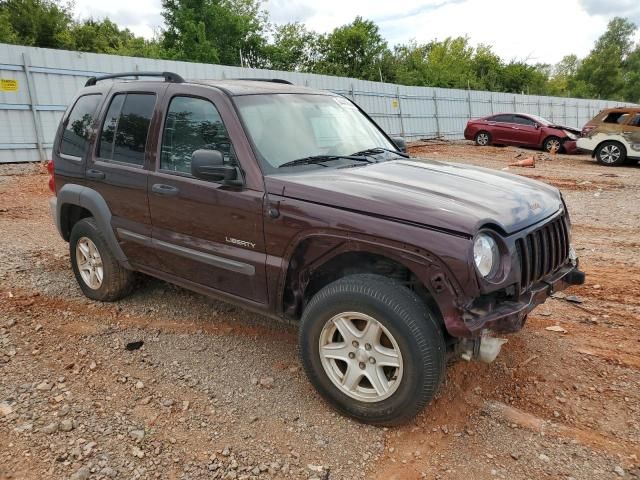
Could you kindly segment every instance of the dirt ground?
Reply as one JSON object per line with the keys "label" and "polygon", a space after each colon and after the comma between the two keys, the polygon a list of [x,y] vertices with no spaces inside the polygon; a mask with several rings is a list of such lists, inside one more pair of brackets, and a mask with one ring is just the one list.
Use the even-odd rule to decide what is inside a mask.
{"label": "dirt ground", "polygon": [[[133,296],[114,304],[100,304],[83,298],[69,267],[68,246],[59,237],[49,217],[47,175],[39,165],[0,165],[0,479],[90,478],[347,479],[603,479],[640,478],[640,166],[613,168],[599,166],[587,156],[559,156],[537,162],[535,170],[508,166],[516,157],[541,154],[513,148],[476,147],[459,142],[423,144],[412,149],[417,156],[484,166],[534,178],[561,188],[572,214],[574,243],[588,277],[585,285],[565,293],[578,296],[582,303],[571,303],[561,294],[534,310],[522,332],[511,336],[493,365],[458,362],[449,367],[446,381],[435,401],[411,424],[390,430],[365,426],[334,413],[316,394],[304,376],[297,357],[295,326],[275,322],[153,279],[141,278]],[[132,341],[144,341],[141,349],[130,351],[124,347]],[[546,330],[548,326],[561,326],[567,333]]]}

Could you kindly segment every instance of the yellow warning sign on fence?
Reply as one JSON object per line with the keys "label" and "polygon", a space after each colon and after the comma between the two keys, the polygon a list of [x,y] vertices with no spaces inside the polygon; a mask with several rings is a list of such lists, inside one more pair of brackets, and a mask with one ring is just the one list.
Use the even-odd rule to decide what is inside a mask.
{"label": "yellow warning sign on fence", "polygon": [[8,79],[0,78],[0,91],[4,91],[13,92],[18,91],[19,85],[17,80],[13,79]]}
{"label": "yellow warning sign on fence", "polygon": [[393,99],[391,103],[392,107],[392,108],[396,109],[399,108],[399,101],[395,99]]}

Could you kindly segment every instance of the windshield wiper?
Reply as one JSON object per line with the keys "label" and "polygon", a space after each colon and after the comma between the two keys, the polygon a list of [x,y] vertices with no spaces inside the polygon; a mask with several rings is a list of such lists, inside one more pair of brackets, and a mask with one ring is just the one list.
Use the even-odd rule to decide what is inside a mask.
{"label": "windshield wiper", "polygon": [[372,161],[365,157],[361,155],[315,155],[294,160],[290,161],[278,166],[278,168],[302,165],[318,164],[322,165],[322,162],[337,160],[350,160],[363,162],[372,163]]}
{"label": "windshield wiper", "polygon": [[382,147],[373,147],[371,148],[354,153],[353,155],[369,155],[381,153],[386,152],[394,154],[404,158],[410,158],[410,155],[400,151],[389,149]]}

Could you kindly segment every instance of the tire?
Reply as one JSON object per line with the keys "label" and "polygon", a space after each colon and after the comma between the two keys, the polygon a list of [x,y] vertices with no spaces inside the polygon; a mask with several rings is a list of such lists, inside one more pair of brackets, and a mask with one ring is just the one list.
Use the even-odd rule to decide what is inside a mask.
{"label": "tire", "polygon": [[626,163],[627,155],[625,147],[620,143],[612,141],[606,141],[598,146],[595,152],[595,156],[598,163],[608,166],[619,166]]}
{"label": "tire", "polygon": [[[299,333],[299,344],[302,363],[310,381],[326,401],[339,411],[362,422],[376,425],[389,426],[402,424],[414,418],[435,395],[444,377],[446,362],[446,348],[442,330],[434,316],[416,294],[392,280],[377,275],[359,274],[345,277],[326,286],[313,297],[303,313]],[[361,341],[357,346],[345,340],[334,322],[341,324],[344,331],[346,321],[352,326],[359,322],[363,328],[356,333],[375,332],[374,321],[382,333],[367,349],[368,342],[375,336],[348,337]],[[348,364],[357,375],[364,375],[351,390],[337,384],[348,380]],[[320,344],[327,345],[327,334],[331,336],[328,341],[334,348],[322,349],[332,355],[352,358],[351,363],[320,356]],[[374,372],[384,373],[384,380],[378,380],[380,386],[388,385],[387,393],[377,390],[369,379]],[[390,359],[402,367],[379,366]],[[389,352],[400,355],[393,357]]]}
{"label": "tire", "polygon": [[486,146],[490,144],[491,142],[491,135],[489,132],[485,131],[479,131],[475,136],[474,140],[476,145],[481,146]]}
{"label": "tire", "polygon": [[544,151],[549,152],[551,152],[552,148],[556,147],[556,153],[560,153],[562,150],[562,142],[560,138],[555,136],[551,136],[547,138],[546,138],[544,142],[543,143],[543,147]]}
{"label": "tire", "polygon": [[106,302],[114,301],[122,298],[130,293],[133,285],[134,276],[132,272],[122,267],[118,262],[108,246],[103,234],[98,228],[93,218],[86,218],[77,222],[72,229],[69,242],[71,263],[77,281],[84,295],[91,299]]}

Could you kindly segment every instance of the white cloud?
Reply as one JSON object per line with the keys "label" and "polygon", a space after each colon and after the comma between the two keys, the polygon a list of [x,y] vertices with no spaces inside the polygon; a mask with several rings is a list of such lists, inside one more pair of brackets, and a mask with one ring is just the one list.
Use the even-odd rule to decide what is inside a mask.
{"label": "white cloud", "polygon": [[[398,0],[392,2],[385,0],[267,0],[264,5],[273,23],[302,22],[309,28],[324,33],[350,22],[358,15],[376,22],[391,46],[413,39],[422,42],[454,36],[468,36],[473,44],[484,43],[489,45],[504,59],[526,60],[532,63],[555,63],[571,52],[583,57],[589,52],[597,38],[603,33],[610,18],[617,15],[626,15],[640,23],[640,2],[636,0],[540,0],[526,4],[513,0]],[[131,29],[136,34],[151,38],[154,30],[162,26],[161,0],[110,0],[107,8],[91,0],[76,0],[76,11],[81,18],[92,16],[100,18],[108,16],[121,25]]]}

